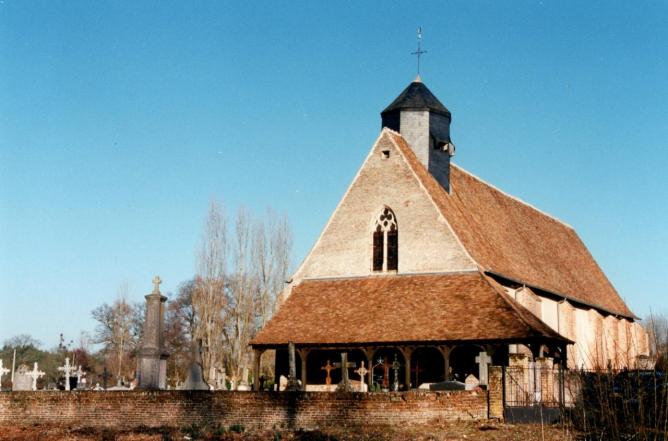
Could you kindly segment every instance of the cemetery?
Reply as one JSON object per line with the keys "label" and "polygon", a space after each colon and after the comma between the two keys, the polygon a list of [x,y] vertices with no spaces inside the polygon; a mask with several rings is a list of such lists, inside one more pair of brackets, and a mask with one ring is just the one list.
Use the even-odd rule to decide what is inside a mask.
{"label": "cemetery", "polygon": [[[360,171],[305,260],[287,281],[286,266],[276,279],[276,305],[268,305],[255,332],[229,342],[227,355],[212,354],[212,345],[224,334],[216,319],[199,318],[197,334],[191,333],[184,377],[169,378],[171,354],[167,344],[166,314],[168,298],[160,292],[161,278],[155,275],[141,311],[142,321],[136,348],[134,376],[121,376],[120,355],[115,385],[106,366],[93,385],[80,365],[65,350],[56,385],[37,387],[44,373],[35,361],[9,369],[0,358],[0,376],[11,375],[11,392],[0,394],[0,425],[112,428],[177,428],[195,424],[209,427],[239,425],[259,431],[279,427],[291,430],[343,427],[427,426],[436,422],[521,420],[559,422],[576,403],[583,387],[573,368],[650,369],[648,335],[568,226],[500,191],[449,162],[454,154],[449,131],[451,114],[417,77],[381,114],[383,128]],[[195,277],[185,302],[198,302],[197,311],[207,318],[204,299],[222,297],[226,289],[225,275]],[[108,328],[128,319],[132,308],[126,307],[109,322],[104,308],[93,312]],[[532,226],[524,232],[510,227],[519,223]],[[251,309],[232,314],[256,317]],[[220,298],[213,313],[222,315]],[[236,322],[236,331],[251,324]],[[209,272],[219,263],[210,261]]]}
{"label": "cemetery", "polygon": [[[652,151],[651,99],[663,102],[654,84],[637,97],[616,99],[662,69],[642,61],[657,59],[653,35],[625,33],[620,54],[600,45],[584,53],[585,39],[615,39],[608,33],[642,7],[600,20],[598,9],[569,17],[558,7],[541,1],[499,10],[474,26],[451,14],[433,14],[438,2],[416,5],[364,3],[332,8],[327,2],[247,7],[243,1],[132,5],[40,2],[37,8],[0,0],[4,41],[0,48],[12,73],[0,89],[0,98],[11,98],[3,109],[2,180],[8,250],[1,255],[3,290],[2,333],[18,331],[0,347],[0,441],[38,439],[139,441],[180,439],[297,441],[570,439],[660,440],[668,434],[668,318],[662,328],[634,313],[651,283],[644,281],[630,299],[629,286],[647,273],[647,244],[664,238],[646,226],[659,197],[643,200],[656,186]],[[429,19],[439,31],[432,77],[448,100],[440,101],[421,74],[422,26],[417,29],[415,76],[382,64],[393,56],[406,12]],[[581,224],[591,249],[572,225],[526,201],[535,199]],[[299,262],[294,260],[290,209],[299,226]],[[208,204],[199,239],[193,232],[194,212]],[[615,237],[632,219],[639,241]],[[390,96],[387,91],[395,69],[407,81]],[[372,103],[372,125],[356,111]],[[523,37],[515,34],[519,19],[531,24]],[[605,134],[593,120],[607,110]],[[481,176],[488,176],[523,197],[506,192]],[[452,125],[454,107],[460,108],[462,126]],[[603,268],[615,268],[619,291]],[[546,32],[549,27],[558,37],[538,43]],[[237,206],[229,217],[222,196]],[[468,21],[486,15],[473,6]],[[110,297],[110,283],[119,283],[115,298]],[[318,18],[300,15],[311,7]]]}

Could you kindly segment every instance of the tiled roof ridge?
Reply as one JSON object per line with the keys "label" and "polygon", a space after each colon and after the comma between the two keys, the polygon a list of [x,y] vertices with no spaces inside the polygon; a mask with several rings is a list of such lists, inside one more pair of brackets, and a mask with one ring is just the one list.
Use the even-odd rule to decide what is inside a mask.
{"label": "tiled roof ridge", "polygon": [[514,200],[544,216],[549,218],[559,223],[572,230],[575,230],[571,225],[561,220],[555,216],[548,213],[521,199],[502,190],[496,186],[488,182],[469,171],[456,164],[451,163],[451,167],[455,167],[460,171],[466,174],[472,178],[496,191],[504,196]]}

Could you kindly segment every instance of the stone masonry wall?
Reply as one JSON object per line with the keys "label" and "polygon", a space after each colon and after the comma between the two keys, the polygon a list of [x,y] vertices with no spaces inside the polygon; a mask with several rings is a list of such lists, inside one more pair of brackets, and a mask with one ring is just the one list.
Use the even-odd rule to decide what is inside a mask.
{"label": "stone masonry wall", "polygon": [[397,216],[399,248],[398,273],[417,273],[463,271],[473,271],[477,269],[455,237],[449,226],[409,168],[402,156],[388,135],[384,133],[375,144],[370,155],[308,256],[294,276],[295,283],[304,278],[367,276],[372,274],[372,235],[375,221],[385,206],[390,207]]}
{"label": "stone masonry wall", "polygon": [[417,424],[427,424],[436,420],[482,420],[488,417],[488,393],[482,390],[447,392],[418,392],[379,394],[344,393],[310,393],[175,391],[132,391],[100,392],[90,391],[72,392],[50,391],[0,393],[0,426],[27,426],[36,425],[70,427],[122,428],[129,429],[141,427],[182,427],[194,424],[214,426],[218,424],[226,426],[240,424],[247,428],[262,429],[282,428],[295,429],[300,428],[311,429],[333,425],[352,427]]}

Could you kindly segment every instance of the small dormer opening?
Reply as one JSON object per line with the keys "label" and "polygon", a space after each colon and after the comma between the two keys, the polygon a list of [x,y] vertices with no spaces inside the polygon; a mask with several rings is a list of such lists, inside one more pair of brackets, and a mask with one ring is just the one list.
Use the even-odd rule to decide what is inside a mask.
{"label": "small dormer opening", "polygon": [[390,156],[390,150],[382,150],[381,153],[381,158],[384,159],[388,159]]}

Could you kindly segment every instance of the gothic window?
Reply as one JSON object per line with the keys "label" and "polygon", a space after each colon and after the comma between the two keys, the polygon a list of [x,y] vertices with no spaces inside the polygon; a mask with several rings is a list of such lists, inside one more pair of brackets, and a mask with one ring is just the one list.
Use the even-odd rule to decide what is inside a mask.
{"label": "gothic window", "polygon": [[382,211],[375,223],[373,235],[373,271],[396,271],[398,268],[398,229],[395,215],[392,210],[386,207]]}

